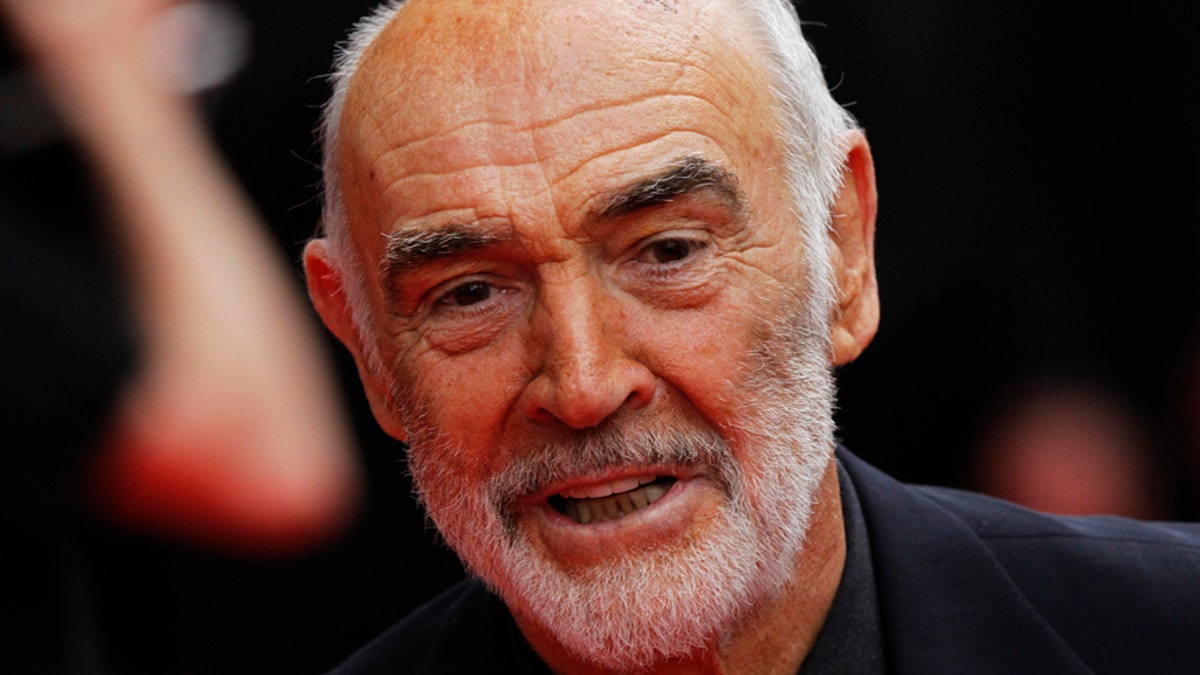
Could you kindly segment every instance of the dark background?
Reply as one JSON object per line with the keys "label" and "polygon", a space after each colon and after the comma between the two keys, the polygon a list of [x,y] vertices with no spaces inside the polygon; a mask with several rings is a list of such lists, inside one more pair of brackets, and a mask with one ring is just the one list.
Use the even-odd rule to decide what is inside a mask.
{"label": "dark background", "polygon": [[[1195,454],[1197,274],[1200,174],[1197,170],[1197,11],[1181,3],[1031,2],[807,0],[799,8],[836,95],[863,123],[875,153],[880,191],[877,253],[883,313],[879,336],[861,359],[839,372],[841,436],[856,453],[905,481],[969,486],[972,454],[1003,404],[1027,383],[1050,379],[1080,383],[1118,399],[1146,430],[1170,518],[1196,518]],[[363,514],[337,543],[301,558],[267,561],[193,550],[85,520],[69,551],[72,586],[49,590],[93,640],[71,645],[116,673],[320,673],[463,573],[452,555],[439,546],[410,498],[400,447],[374,426],[346,352],[329,338],[370,480]],[[236,2],[253,28],[253,58],[235,80],[205,100],[214,137],[273,230],[284,255],[294,262],[318,218],[315,127],[333,47],[370,1]],[[88,188],[68,146],[59,142],[4,155],[4,193],[28,219],[57,223],[75,244],[60,262],[64,270],[89,278],[111,316],[120,316],[120,292],[86,250],[94,240]],[[24,424],[46,428],[64,420],[47,414]],[[62,672],[51,658],[25,672]],[[119,365],[130,360],[118,345],[104,351]],[[36,369],[8,389],[40,381]],[[103,387],[78,387],[93,403]],[[34,454],[46,448],[23,441],[16,448]],[[45,554],[25,549],[34,562]]]}

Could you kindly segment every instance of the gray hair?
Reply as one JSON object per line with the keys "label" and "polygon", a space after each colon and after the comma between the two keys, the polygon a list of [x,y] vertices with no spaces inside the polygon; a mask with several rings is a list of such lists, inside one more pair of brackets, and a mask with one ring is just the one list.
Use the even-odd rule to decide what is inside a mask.
{"label": "gray hair", "polygon": [[347,212],[338,169],[339,130],[351,81],[367,49],[391,22],[407,0],[388,0],[354,25],[347,40],[337,47],[330,79],[332,94],[323,109],[318,134],[323,153],[322,164],[324,198],[319,233],[328,240],[333,265],[348,301],[351,317],[360,335],[360,345],[369,368],[377,374],[388,375],[379,347],[374,338],[374,320],[367,302],[365,270],[361,266],[354,264]]}
{"label": "gray hair", "polygon": [[[795,7],[789,0],[734,0],[735,10],[743,12],[754,33],[754,43],[762,54],[781,117],[786,172],[792,187],[793,215],[801,225],[809,276],[809,325],[826,333],[836,293],[827,233],[832,221],[831,206],[841,185],[846,133],[857,128],[857,122],[832,97],[816,55],[804,37]],[[324,198],[320,232],[328,239],[335,267],[350,302],[351,314],[363,338],[363,349],[371,367],[384,374],[377,346],[371,338],[372,318],[366,304],[364,269],[354,264],[345,204],[337,172],[338,132],[350,83],[366,51],[403,6],[407,0],[387,0],[355,25],[347,41],[339,45],[331,76],[332,94],[323,111],[319,134],[323,150]]]}
{"label": "gray hair", "polygon": [[828,236],[832,223],[832,205],[842,185],[848,132],[858,128],[857,122],[832,96],[815,53],[803,35],[797,10],[790,0],[735,0],[735,8],[743,12],[755,36],[760,53],[764,56],[768,77],[781,119],[786,171],[793,194],[793,216],[800,225],[808,270],[808,326],[829,338],[828,328],[832,309],[836,306],[836,285],[829,248],[833,240]]}

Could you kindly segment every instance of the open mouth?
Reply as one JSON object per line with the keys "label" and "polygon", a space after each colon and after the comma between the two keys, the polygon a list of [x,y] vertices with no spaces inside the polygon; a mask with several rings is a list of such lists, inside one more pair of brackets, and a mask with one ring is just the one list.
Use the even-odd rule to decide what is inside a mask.
{"label": "open mouth", "polygon": [[598,523],[618,519],[647,507],[663,496],[677,480],[672,476],[643,475],[581,488],[576,488],[551,496],[548,501],[553,508],[581,524]]}

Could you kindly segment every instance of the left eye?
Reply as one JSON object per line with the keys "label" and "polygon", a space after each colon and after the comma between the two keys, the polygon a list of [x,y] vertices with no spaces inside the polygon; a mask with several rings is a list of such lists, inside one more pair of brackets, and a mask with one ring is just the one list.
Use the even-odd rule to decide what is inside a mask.
{"label": "left eye", "polygon": [[638,258],[639,262],[658,264],[667,264],[686,259],[705,246],[702,242],[686,239],[664,239],[653,242],[646,246],[639,254]]}
{"label": "left eye", "polygon": [[439,298],[439,303],[463,307],[474,305],[487,300],[492,296],[495,290],[491,284],[481,281],[471,281],[458,285]]}

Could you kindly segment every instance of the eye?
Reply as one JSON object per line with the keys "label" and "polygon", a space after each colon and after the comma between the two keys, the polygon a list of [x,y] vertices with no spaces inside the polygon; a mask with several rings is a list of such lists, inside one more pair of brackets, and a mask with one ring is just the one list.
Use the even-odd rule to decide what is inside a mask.
{"label": "eye", "polygon": [[474,351],[492,343],[520,318],[524,302],[531,297],[525,290],[529,287],[523,280],[489,271],[477,271],[455,276],[451,270],[443,283],[421,292],[417,307],[406,326],[431,348],[444,355],[455,355]]}
{"label": "eye", "polygon": [[453,288],[439,298],[437,303],[461,307],[466,307],[483,302],[491,298],[496,290],[492,285],[486,282],[476,280],[461,284]]}
{"label": "eye", "polygon": [[705,243],[689,239],[677,238],[670,238],[653,241],[638,253],[638,262],[654,264],[668,264],[678,262],[687,258],[704,247]]}

